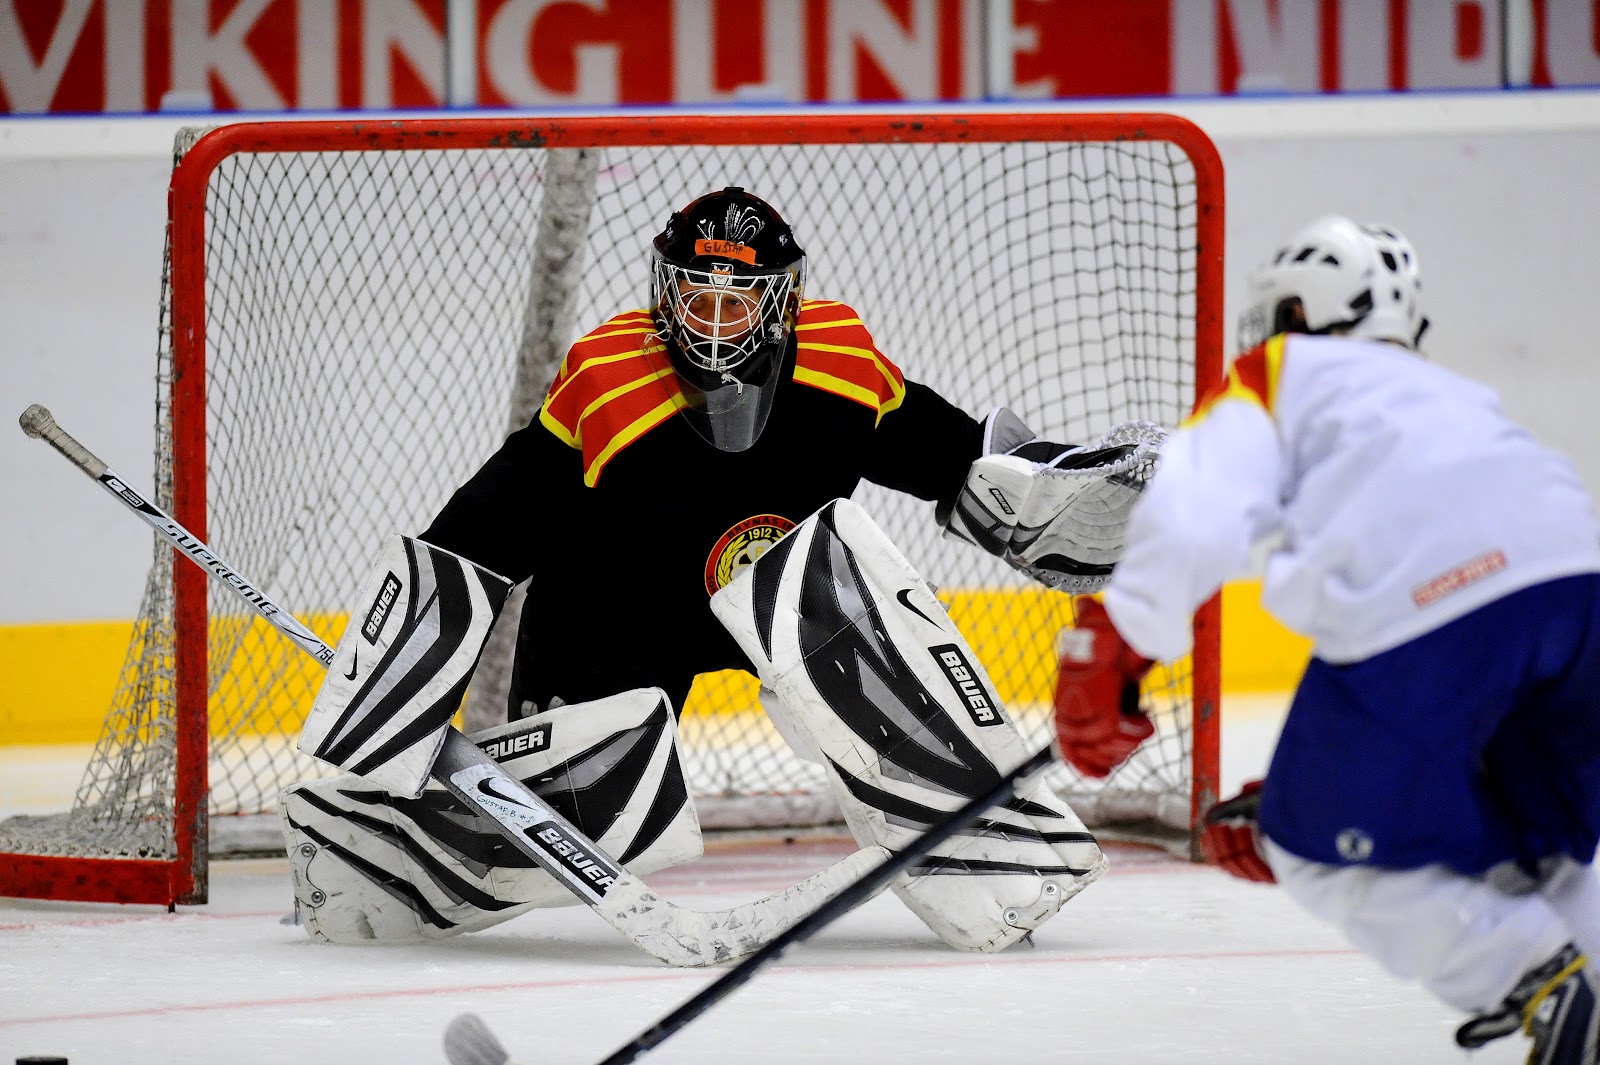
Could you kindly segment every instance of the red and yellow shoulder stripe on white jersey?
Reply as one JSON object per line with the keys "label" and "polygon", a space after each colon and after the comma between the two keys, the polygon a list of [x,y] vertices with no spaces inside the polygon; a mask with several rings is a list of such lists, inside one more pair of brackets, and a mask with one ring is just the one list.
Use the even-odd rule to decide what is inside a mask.
{"label": "red and yellow shoulder stripe on white jersey", "polygon": [[609,459],[684,406],[682,394],[664,356],[651,358],[663,349],[648,311],[636,310],[617,315],[575,342],[552,383],[539,416],[541,423],[564,443],[582,452],[585,484],[593,488]]}
{"label": "red and yellow shoulder stripe on white jersey", "polygon": [[853,308],[837,301],[804,300],[796,326],[797,358],[794,379],[799,383],[847,398],[874,411],[877,420],[902,404],[905,393],[904,379],[899,369],[878,350],[870,334]]}
{"label": "red and yellow shoulder stripe on white jersey", "polygon": [[1286,343],[1289,335],[1280,333],[1240,356],[1232,364],[1223,380],[1213,385],[1197,402],[1194,412],[1182,423],[1187,426],[1204,419],[1217,404],[1226,400],[1235,399],[1254,404],[1271,416],[1274,412]]}

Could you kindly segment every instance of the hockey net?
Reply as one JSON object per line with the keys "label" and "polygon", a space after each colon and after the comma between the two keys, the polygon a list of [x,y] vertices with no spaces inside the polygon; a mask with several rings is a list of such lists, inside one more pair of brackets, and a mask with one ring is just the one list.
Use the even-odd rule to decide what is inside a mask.
{"label": "hockey net", "polygon": [[[570,340],[618,311],[646,305],[648,241],[672,210],[706,191],[739,184],[775,205],[808,251],[808,295],[851,303],[890,360],[978,417],[1003,402],[1047,438],[1083,443],[1135,417],[1175,426],[1192,407],[1197,382],[1221,374],[1222,171],[1209,141],[1190,124],[1163,115],[802,116],[246,124],[180,137],[163,294],[156,405],[157,499],[231,564],[332,643],[385,535],[418,530],[513,427],[527,423]],[[172,903],[205,899],[207,852],[269,849],[278,841],[272,811],[283,786],[326,771],[293,749],[321,668],[159,541],[118,692],[70,812],[0,822],[0,893]],[[1045,743],[1057,634],[1072,621],[1071,599],[1031,585],[996,560],[938,534],[929,504],[866,485],[858,497],[945,601],[1032,742]],[[1200,809],[1216,797],[1218,645],[1215,605],[1197,615],[1195,655],[1157,671],[1147,691],[1159,733],[1104,783],[1055,769],[1053,781],[1089,823],[1186,838]],[[759,711],[750,677],[720,673],[699,680],[681,719],[686,764],[704,825],[714,828],[805,826],[838,819],[820,769],[789,754]],[[650,552],[648,522],[596,532],[588,556],[555,564],[615,566]],[[470,699],[493,706],[494,650]]]}

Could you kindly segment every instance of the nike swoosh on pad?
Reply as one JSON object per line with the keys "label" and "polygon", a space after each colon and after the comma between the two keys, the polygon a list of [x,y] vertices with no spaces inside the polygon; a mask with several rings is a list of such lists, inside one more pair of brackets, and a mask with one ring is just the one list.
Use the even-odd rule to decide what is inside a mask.
{"label": "nike swoosh on pad", "polygon": [[938,626],[937,622],[930,618],[917,607],[909,601],[910,588],[900,590],[896,594],[896,599],[906,608],[931,624]]}
{"label": "nike swoosh on pad", "polygon": [[501,801],[526,809],[531,809],[523,799],[517,796],[503,794],[490,786],[494,778],[487,777],[479,780],[477,787],[480,792]]}
{"label": "nike swoosh on pad", "polygon": [[358,649],[354,649],[352,655],[352,664],[349,672],[343,676],[349,680],[354,680],[357,674],[358,656]]}

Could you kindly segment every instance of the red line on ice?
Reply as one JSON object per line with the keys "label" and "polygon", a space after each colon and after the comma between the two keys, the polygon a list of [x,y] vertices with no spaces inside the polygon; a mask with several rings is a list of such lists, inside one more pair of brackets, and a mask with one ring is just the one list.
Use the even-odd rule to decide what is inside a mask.
{"label": "red line on ice", "polygon": [[[0,1029],[40,1024],[114,1020],[190,1013],[294,1007],[325,1003],[521,991],[541,989],[669,981],[689,982],[704,974],[696,970],[673,970],[606,977],[585,976],[479,985],[392,989],[271,999],[161,1006],[0,1020]],[[781,966],[772,968],[772,974],[837,974],[843,972],[945,969],[972,966],[1026,966],[1060,964],[1124,964],[1132,962],[1247,960],[1345,956],[1359,953],[1352,949],[1226,951],[1010,958],[984,955],[981,959],[953,959],[946,961],[860,963],[838,966]]]}

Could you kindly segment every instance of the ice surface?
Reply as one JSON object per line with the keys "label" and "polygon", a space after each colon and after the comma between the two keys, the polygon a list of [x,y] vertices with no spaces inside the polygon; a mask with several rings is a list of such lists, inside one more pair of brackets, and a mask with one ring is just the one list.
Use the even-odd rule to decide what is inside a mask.
{"label": "ice surface", "polygon": [[[1272,888],[1247,884],[1149,848],[1111,846],[1112,872],[1072,901],[1026,945],[994,957],[946,949],[893,895],[877,898],[779,961],[642,1060],[656,1065],[836,1063],[1107,1063],[1421,1065],[1469,1060],[1450,1040],[1459,1017],[1417,988],[1392,979]],[[599,1061],[716,976],[715,972],[667,970],[647,958],[581,907],[534,912],[498,928],[425,947],[336,947],[312,943],[299,928],[279,923],[292,907],[285,861],[260,860],[213,864],[211,905],[180,910],[0,900],[0,1064],[26,1054],[65,1054],[73,1065],[216,1063],[442,1065],[442,1030],[461,1011],[481,1014],[522,1065],[580,1065]],[[842,839],[714,843],[701,863],[649,877],[660,892],[686,905],[718,909],[785,886],[846,851]],[[1262,770],[1278,724],[1276,711],[1229,701],[1224,738],[1224,791]],[[1515,1036],[1470,1057],[1475,1065],[1511,1065],[1526,1053]]]}

